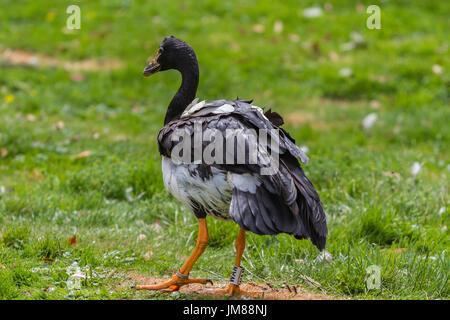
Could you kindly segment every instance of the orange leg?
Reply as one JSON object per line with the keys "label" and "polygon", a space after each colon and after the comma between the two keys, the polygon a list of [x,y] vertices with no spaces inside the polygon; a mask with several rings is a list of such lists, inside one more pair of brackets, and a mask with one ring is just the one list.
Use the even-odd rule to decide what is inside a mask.
{"label": "orange leg", "polygon": [[[215,292],[219,294],[226,294],[230,296],[248,295],[249,296],[261,296],[262,292],[257,291],[253,292],[246,291],[240,288],[239,285],[231,284],[231,283],[224,289],[216,289]],[[235,242],[236,255],[235,266],[240,267],[242,256],[244,252],[245,248],[245,230],[241,228]]]}
{"label": "orange leg", "polygon": [[189,279],[188,276],[193,266],[198,259],[207,247],[209,236],[207,228],[206,220],[207,219],[203,218],[198,220],[199,222],[199,231],[195,248],[194,249],[184,264],[180,269],[178,273],[173,276],[171,280],[155,285],[140,285],[136,286],[136,290],[150,290],[173,291],[177,291],[181,286],[192,283],[197,283],[204,284],[208,283],[208,282],[212,284],[212,281],[208,279]]}

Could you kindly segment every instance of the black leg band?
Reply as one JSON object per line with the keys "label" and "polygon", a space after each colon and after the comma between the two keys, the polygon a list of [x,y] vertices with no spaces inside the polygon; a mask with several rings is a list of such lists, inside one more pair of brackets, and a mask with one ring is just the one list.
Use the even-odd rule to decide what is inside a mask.
{"label": "black leg band", "polygon": [[176,273],[178,277],[182,278],[183,279],[188,279],[189,275],[190,274],[186,275],[181,274],[178,270],[177,273]]}
{"label": "black leg band", "polygon": [[230,279],[230,282],[231,284],[239,286],[240,285],[242,281],[242,277],[245,270],[245,268],[240,266],[234,266],[232,272]]}

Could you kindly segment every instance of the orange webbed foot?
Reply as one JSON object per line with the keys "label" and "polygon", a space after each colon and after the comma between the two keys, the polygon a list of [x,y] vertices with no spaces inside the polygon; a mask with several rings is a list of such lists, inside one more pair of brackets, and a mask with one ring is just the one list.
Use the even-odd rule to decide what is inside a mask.
{"label": "orange webbed foot", "polygon": [[222,289],[214,289],[214,293],[220,295],[227,295],[231,297],[238,297],[245,296],[255,298],[261,298],[265,292],[261,291],[248,291],[241,289],[239,285],[232,284],[228,284],[226,288]]}
{"label": "orange webbed foot", "polygon": [[158,290],[162,292],[169,292],[178,291],[181,286],[193,283],[206,284],[208,283],[213,284],[212,280],[208,279],[197,279],[183,278],[175,274],[171,280],[167,281],[154,285],[137,285],[135,290]]}

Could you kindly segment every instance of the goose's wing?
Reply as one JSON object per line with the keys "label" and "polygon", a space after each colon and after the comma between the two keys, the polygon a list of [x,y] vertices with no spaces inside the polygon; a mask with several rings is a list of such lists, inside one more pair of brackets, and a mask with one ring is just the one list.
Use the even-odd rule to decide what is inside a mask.
{"label": "goose's wing", "polygon": [[[309,238],[320,249],[324,249],[327,232],[326,220],[320,199],[312,184],[305,175],[298,160],[307,162],[307,157],[295,144],[295,140],[284,130],[273,124],[263,113],[261,109],[241,100],[230,101],[219,100],[211,102],[201,102],[193,105],[182,114],[181,118],[166,125],[159,133],[158,140],[161,154],[170,157],[174,147],[180,141],[173,138],[174,132],[185,132],[191,141],[191,161],[203,161],[203,159],[195,159],[194,140],[194,132],[216,130],[224,137],[230,132],[238,132],[239,143],[229,146],[222,142],[224,152],[218,161],[208,164],[226,173],[232,189],[232,198],[229,212],[232,219],[244,229],[259,234],[270,234],[287,233],[299,238]],[[254,132],[266,131],[268,138],[255,141]],[[244,161],[240,158],[237,146],[241,146],[240,151],[245,153]],[[209,142],[204,140],[201,148],[206,148]],[[279,115],[271,115],[280,122]],[[262,169],[267,169],[266,173],[262,174]],[[257,144],[256,153],[253,147]],[[277,142],[274,146],[271,141]]]}
{"label": "goose's wing", "polygon": [[279,154],[288,153],[297,158],[303,163],[307,163],[308,159],[306,155],[300,148],[295,145],[295,140],[283,129],[272,123],[271,120],[276,123],[283,123],[282,119],[277,113],[269,111],[265,113],[272,119],[270,120],[265,116],[262,109],[247,102],[249,101],[237,100],[232,101],[226,100],[219,100],[207,102],[203,101],[199,102],[196,98],[184,111],[179,119],[172,121],[162,128],[158,136],[158,141],[160,149],[160,153],[168,155],[173,146],[171,134],[176,131],[178,131],[182,128],[193,135],[195,123],[202,123],[202,130],[215,129],[222,131],[225,135],[226,129],[235,130],[239,129],[246,130],[250,129],[259,130],[266,130],[270,137],[273,130],[277,130],[280,137],[279,142]]}

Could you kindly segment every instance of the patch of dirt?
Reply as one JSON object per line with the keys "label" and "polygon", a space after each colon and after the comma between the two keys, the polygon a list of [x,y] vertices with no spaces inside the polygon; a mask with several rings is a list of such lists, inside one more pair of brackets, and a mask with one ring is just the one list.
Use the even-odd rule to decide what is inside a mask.
{"label": "patch of dirt", "polygon": [[30,52],[22,50],[6,49],[0,51],[0,63],[12,66],[44,67],[52,67],[63,68],[68,71],[72,72],[77,71],[105,71],[118,69],[122,67],[123,63],[118,59],[89,59],[77,61],[69,61],[38,53]]}
{"label": "patch of dirt", "polygon": [[[243,282],[240,287],[244,290],[249,291],[261,291],[265,294],[251,297],[244,296],[240,297],[245,299],[252,298],[256,299],[275,300],[334,300],[338,298],[329,295],[317,293],[311,291],[301,285],[293,285],[285,286],[285,288],[276,288],[266,283],[265,284],[250,282]],[[190,284],[181,287],[179,291],[182,293],[202,296],[223,297],[223,295],[217,293],[212,289],[220,289],[225,288],[228,282],[219,282],[213,281],[213,285],[209,284],[205,285],[197,284]],[[118,289],[128,287],[128,288],[139,284],[144,284],[148,285],[157,284],[171,279],[170,277],[164,278],[160,278],[150,277],[134,273],[129,273],[128,278],[121,283]]]}

